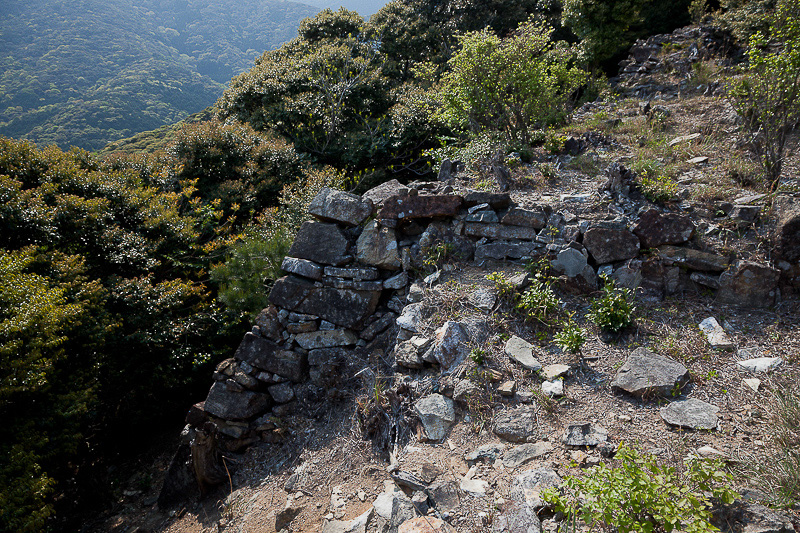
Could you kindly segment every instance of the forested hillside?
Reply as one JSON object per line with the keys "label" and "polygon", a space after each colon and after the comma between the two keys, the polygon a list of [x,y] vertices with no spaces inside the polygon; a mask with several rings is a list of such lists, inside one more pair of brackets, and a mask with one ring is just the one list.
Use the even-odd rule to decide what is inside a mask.
{"label": "forested hillside", "polygon": [[279,0],[165,2],[128,0],[63,2],[10,0],[0,5],[0,134],[27,139],[42,145],[54,143],[64,149],[75,146],[90,150],[102,148],[107,142],[176,122],[214,102],[232,76],[247,69],[255,58],[266,49],[274,48],[293,36],[301,19],[315,12],[315,7]]}

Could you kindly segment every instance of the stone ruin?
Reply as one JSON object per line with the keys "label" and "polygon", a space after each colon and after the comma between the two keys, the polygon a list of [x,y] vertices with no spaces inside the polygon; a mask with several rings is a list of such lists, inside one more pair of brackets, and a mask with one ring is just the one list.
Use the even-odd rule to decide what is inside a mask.
{"label": "stone ruin", "polygon": [[[366,367],[371,353],[402,367],[438,366],[445,373],[465,357],[456,347],[465,332],[458,323],[449,322],[438,331],[433,345],[414,341],[422,282],[414,280],[430,250],[444,243],[460,260],[478,263],[548,257],[563,289],[586,293],[598,289],[598,273],[607,275],[619,285],[637,290],[640,297],[658,298],[703,289],[715,293],[720,302],[753,307],[773,306],[800,285],[800,201],[787,197],[776,202],[778,225],[774,228],[777,266],[744,261],[703,249],[690,216],[653,207],[642,207],[632,216],[623,215],[611,220],[583,220],[565,209],[555,210],[548,205],[522,207],[513,203],[510,194],[472,191],[457,194],[449,184],[438,182],[417,182],[406,186],[391,180],[360,196],[324,188],[309,206],[313,219],[302,224],[282,266],[287,275],[276,281],[269,295],[270,306],[260,313],[232,357],[218,364],[207,398],[190,409],[182,439],[159,498],[162,508],[228,480],[219,460],[220,453],[242,450],[257,441],[277,442],[286,437],[285,417],[298,412],[314,413],[335,397],[339,382]],[[562,197],[563,202],[585,202],[587,197]]]}

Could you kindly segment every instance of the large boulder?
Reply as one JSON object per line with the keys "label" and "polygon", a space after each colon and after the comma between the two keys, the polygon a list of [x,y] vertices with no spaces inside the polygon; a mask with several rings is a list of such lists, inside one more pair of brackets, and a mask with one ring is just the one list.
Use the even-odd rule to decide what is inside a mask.
{"label": "large boulder", "polygon": [[302,224],[288,253],[290,257],[309,260],[318,263],[337,266],[349,263],[353,259],[348,253],[349,243],[339,227],[334,224],[310,221],[306,221]]}
{"label": "large boulder", "polygon": [[351,328],[361,324],[364,320],[373,314],[377,305],[381,292],[343,289],[339,289],[332,287],[320,287],[309,281],[293,276],[286,276],[276,281],[269,296],[269,301],[276,306],[299,313],[312,314],[342,327]]}
{"label": "large boulder", "polygon": [[640,247],[640,242],[638,237],[624,227],[602,226],[589,228],[584,235],[583,244],[598,264],[609,263],[633,258],[639,255]]}
{"label": "large boulder", "polygon": [[800,198],[785,196],[780,196],[775,199],[774,207],[776,212],[777,222],[775,232],[776,248],[780,257],[790,262],[800,261]]}
{"label": "large boulder", "polygon": [[372,203],[370,199],[364,200],[360,196],[342,191],[323,187],[310,204],[308,210],[310,214],[324,221],[337,222],[352,226],[361,224],[372,213]]}
{"label": "large boulder", "polygon": [[658,397],[669,398],[689,381],[689,373],[684,365],[667,357],[653,353],[643,347],[634,350],[620,369],[611,383],[612,391],[623,391],[639,397]]}
{"label": "large boulder", "polygon": [[689,248],[666,245],[662,245],[657,248],[659,257],[668,265],[675,264],[692,270],[712,272],[721,272],[727,269],[730,263],[729,259],[712,253],[700,251]]}
{"label": "large boulder", "polygon": [[778,290],[778,282],[780,278],[780,271],[769,266],[747,261],[742,261],[736,267],[723,273],[719,278],[720,288],[716,299],[721,303],[730,304],[742,307],[750,307],[755,308],[775,306]]}
{"label": "large boulder", "polygon": [[694,234],[695,226],[688,217],[673,213],[662,213],[656,209],[650,209],[641,214],[639,221],[633,229],[633,233],[640,239],[642,248],[652,248],[666,244],[681,244],[690,240]]}
{"label": "large boulder", "polygon": [[360,262],[366,264],[389,270],[397,270],[401,268],[402,264],[397,244],[395,231],[390,228],[381,226],[374,220],[372,223],[368,224],[359,237],[357,243],[357,257]]}

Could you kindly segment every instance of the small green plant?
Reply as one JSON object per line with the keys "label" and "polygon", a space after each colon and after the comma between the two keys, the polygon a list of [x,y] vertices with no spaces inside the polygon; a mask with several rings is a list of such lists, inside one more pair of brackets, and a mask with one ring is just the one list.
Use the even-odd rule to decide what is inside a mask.
{"label": "small green plant", "polygon": [[654,178],[644,177],[641,178],[641,186],[642,192],[646,199],[654,203],[662,203],[667,202],[676,198],[678,191],[678,185],[669,176],[661,175]]}
{"label": "small green plant", "polygon": [[493,272],[486,276],[486,279],[493,283],[498,293],[499,298],[506,301],[512,301],[515,297],[516,293],[516,289],[513,283],[505,277],[504,273],[498,272]]}
{"label": "small green plant", "polygon": [[575,354],[579,353],[586,340],[584,332],[574,321],[571,316],[562,331],[555,335],[554,340],[555,344],[565,351]]}
{"label": "small green plant", "polygon": [[527,320],[534,320],[546,325],[549,325],[551,317],[556,314],[560,306],[560,301],[553,291],[552,286],[552,281],[544,276],[537,276],[531,281],[531,285],[521,294],[515,307]]}
{"label": "small green plant", "polygon": [[438,270],[444,263],[453,258],[455,251],[455,246],[451,243],[437,242],[422,250],[423,258],[423,269],[428,272],[432,272]]}
{"label": "small green plant", "polygon": [[634,294],[628,289],[617,289],[612,279],[602,274],[604,284],[601,296],[592,302],[590,311],[587,317],[604,331],[615,333],[633,324],[633,315],[635,308],[632,303]]}
{"label": "small green plant", "polygon": [[659,464],[654,456],[642,453],[634,448],[621,445],[616,457],[620,464],[616,467],[600,464],[583,477],[567,476],[562,495],[551,489],[542,494],[543,499],[555,505],[556,511],[564,513],[573,524],[580,517],[590,528],[598,526],[605,531],[624,533],[667,533],[677,530],[686,533],[707,533],[719,531],[711,522],[711,500],[717,500],[730,504],[739,496],[731,487],[732,476],[724,470],[722,462],[703,459],[692,459],[687,462],[685,472],[680,476],[673,467]]}
{"label": "small green plant", "polygon": [[556,166],[548,162],[538,163],[538,169],[543,176],[548,179],[555,179],[558,175],[558,171]]}
{"label": "small green plant", "polygon": [[480,366],[484,364],[488,355],[488,351],[478,348],[476,348],[470,351],[469,357],[475,364]]}

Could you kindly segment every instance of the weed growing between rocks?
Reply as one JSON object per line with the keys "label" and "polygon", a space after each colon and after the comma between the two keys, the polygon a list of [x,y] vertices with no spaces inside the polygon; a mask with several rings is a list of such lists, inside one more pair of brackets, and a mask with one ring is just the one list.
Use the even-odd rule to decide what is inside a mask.
{"label": "weed growing between rocks", "polygon": [[680,474],[672,467],[659,464],[654,456],[642,453],[635,448],[621,444],[616,456],[618,464],[615,468],[602,463],[583,476],[568,476],[560,493],[552,490],[543,493],[543,498],[554,505],[556,511],[564,513],[573,527],[579,519],[591,527],[598,526],[606,531],[646,533],[680,531],[687,533],[703,533],[719,530],[711,524],[711,503],[713,499],[730,505],[738,495],[731,487],[732,477],[724,470],[722,462],[691,458],[686,465],[686,471]]}
{"label": "weed growing between rocks", "polygon": [[602,276],[604,283],[601,296],[593,301],[591,305],[591,310],[587,316],[592,321],[604,332],[616,333],[633,324],[633,314],[635,310],[632,291],[628,289],[617,289],[613,280],[606,276]]}

